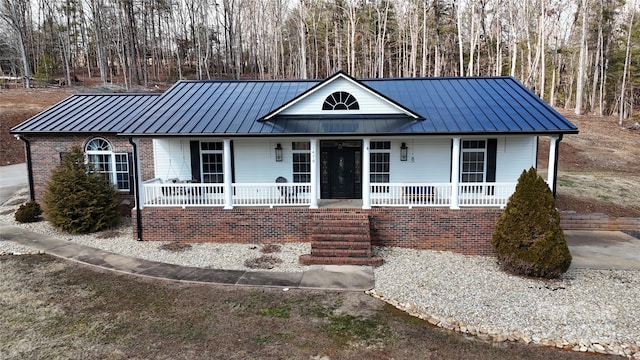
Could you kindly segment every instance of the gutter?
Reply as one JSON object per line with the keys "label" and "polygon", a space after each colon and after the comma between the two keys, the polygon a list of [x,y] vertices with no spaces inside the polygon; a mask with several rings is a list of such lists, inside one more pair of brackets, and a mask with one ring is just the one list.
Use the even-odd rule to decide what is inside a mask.
{"label": "gutter", "polygon": [[138,160],[138,145],[134,142],[132,137],[129,137],[129,142],[133,148],[133,154],[134,176],[134,185],[135,189],[134,193],[136,209],[136,221],[137,237],[137,241],[143,241],[142,237],[143,231],[142,226],[141,209],[140,205],[139,186],[139,180],[138,171],[139,167]]}
{"label": "gutter", "polygon": [[35,193],[33,175],[32,157],[31,153],[31,149],[29,140],[24,137],[24,136],[20,134],[15,134],[16,139],[21,140],[25,143],[25,147],[27,166],[28,178],[29,192],[29,196],[31,201],[35,201]]}

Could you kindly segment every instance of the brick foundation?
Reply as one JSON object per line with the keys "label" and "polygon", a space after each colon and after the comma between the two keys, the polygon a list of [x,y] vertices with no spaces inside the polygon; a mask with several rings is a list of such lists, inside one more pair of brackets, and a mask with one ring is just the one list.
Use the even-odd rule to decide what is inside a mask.
{"label": "brick foundation", "polygon": [[[358,209],[258,208],[236,208],[229,210],[218,208],[146,208],[142,210],[143,234],[143,241],[159,241],[253,243],[258,244],[296,242],[310,242],[312,238],[312,220],[313,214],[321,213],[334,214],[339,217],[360,214],[368,215],[370,219],[372,244],[379,246],[394,246],[408,248],[452,251],[465,254],[482,255],[493,255],[493,250],[489,242],[493,232],[496,219],[502,210],[493,208],[483,208],[452,210],[447,208],[377,208],[369,210]],[[132,215],[135,236],[135,209]]]}

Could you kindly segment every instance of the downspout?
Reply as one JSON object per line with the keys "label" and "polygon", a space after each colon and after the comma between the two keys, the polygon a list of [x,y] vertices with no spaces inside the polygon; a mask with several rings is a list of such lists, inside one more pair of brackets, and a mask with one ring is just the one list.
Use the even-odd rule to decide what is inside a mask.
{"label": "downspout", "polygon": [[554,199],[556,198],[557,184],[557,178],[558,168],[559,162],[558,164],[559,158],[559,148],[560,142],[563,138],[563,134],[559,134],[559,135],[556,141],[555,152],[554,156],[555,158],[554,176],[553,187],[553,195]]}
{"label": "downspout", "polygon": [[15,136],[18,140],[22,140],[25,144],[25,148],[27,165],[28,178],[29,192],[30,200],[35,202],[35,193],[33,175],[32,159],[30,143],[24,136],[20,134],[16,134]]}
{"label": "downspout", "polygon": [[134,177],[134,192],[136,211],[136,221],[137,237],[137,241],[143,241],[142,236],[143,231],[142,227],[142,223],[140,202],[139,189],[138,154],[138,148],[137,144],[133,140],[133,138],[129,137],[129,142],[133,148],[133,155]]}

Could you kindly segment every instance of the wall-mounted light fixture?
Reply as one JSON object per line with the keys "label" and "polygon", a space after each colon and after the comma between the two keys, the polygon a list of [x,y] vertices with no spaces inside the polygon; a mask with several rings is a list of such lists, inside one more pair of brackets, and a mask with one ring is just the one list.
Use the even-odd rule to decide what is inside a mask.
{"label": "wall-mounted light fixture", "polygon": [[278,143],[275,148],[275,158],[276,162],[282,162],[283,160],[283,149],[280,143]]}
{"label": "wall-mounted light fixture", "polygon": [[400,160],[403,161],[407,161],[408,153],[408,146],[407,148],[406,143],[403,142],[401,145],[400,150]]}

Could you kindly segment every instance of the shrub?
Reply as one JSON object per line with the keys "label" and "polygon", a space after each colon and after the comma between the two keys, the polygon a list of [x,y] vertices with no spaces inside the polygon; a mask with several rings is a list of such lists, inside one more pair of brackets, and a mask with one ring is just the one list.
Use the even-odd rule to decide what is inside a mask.
{"label": "shrub", "polygon": [[498,260],[503,268],[522,275],[550,278],[556,278],[568,270],[572,259],[563,233],[560,227],[560,216],[555,207],[555,201],[549,188],[542,178],[537,175],[535,169],[531,168],[528,172],[524,170],[520,177],[515,191],[497,221],[491,243],[495,250]]}
{"label": "shrub", "polygon": [[44,197],[45,218],[54,226],[70,233],[90,233],[114,227],[119,219],[119,212],[117,200],[117,191],[106,175],[94,171],[92,166],[84,162],[84,156],[79,146],[74,146],[64,157],[61,165],[53,169],[52,174],[49,180]]}
{"label": "shrub", "polygon": [[29,201],[19,207],[15,214],[15,220],[21,223],[27,223],[36,222],[40,220],[40,215],[42,214],[42,210],[39,204],[34,201]]}

